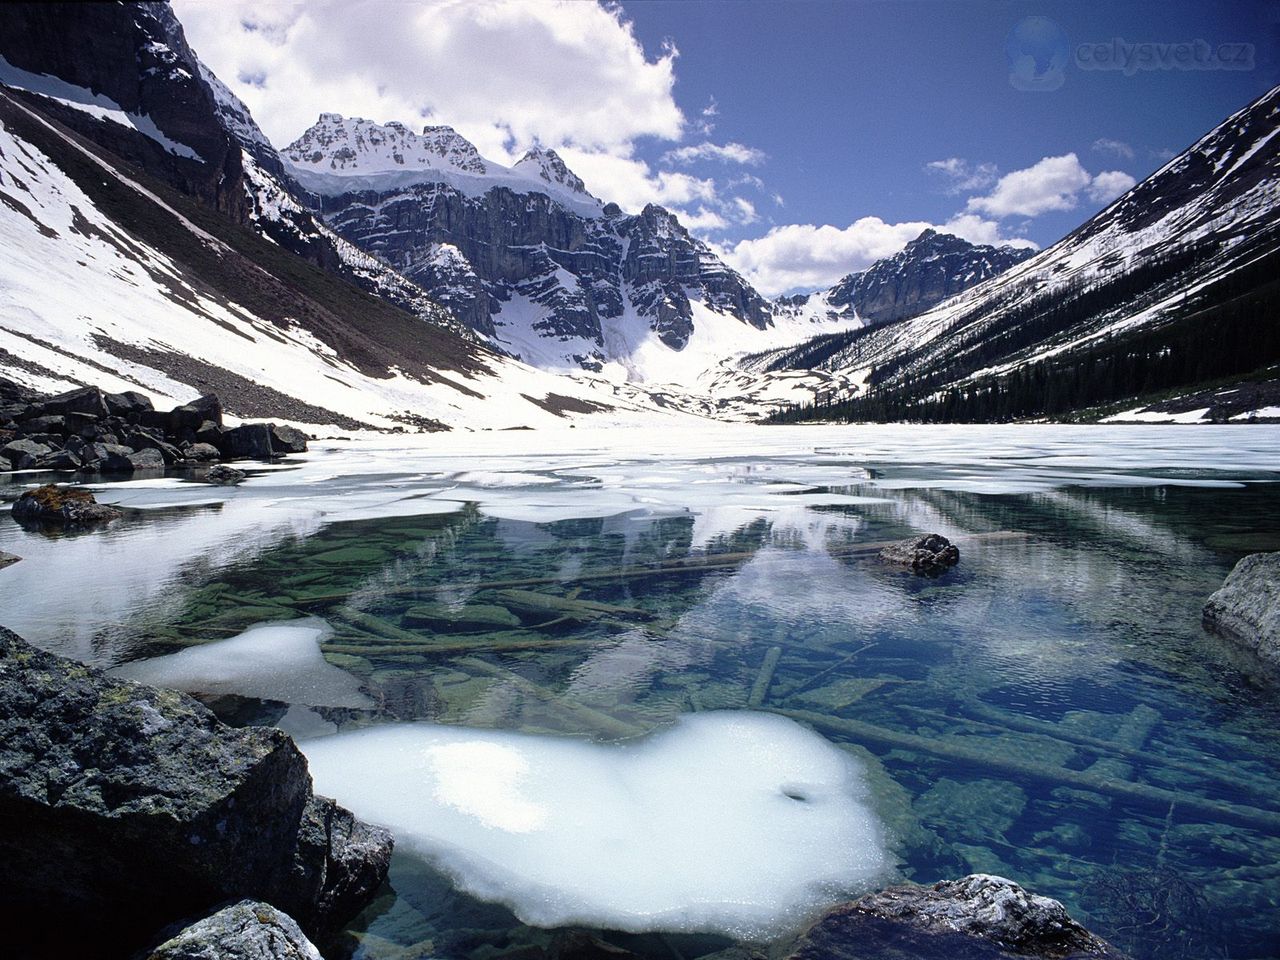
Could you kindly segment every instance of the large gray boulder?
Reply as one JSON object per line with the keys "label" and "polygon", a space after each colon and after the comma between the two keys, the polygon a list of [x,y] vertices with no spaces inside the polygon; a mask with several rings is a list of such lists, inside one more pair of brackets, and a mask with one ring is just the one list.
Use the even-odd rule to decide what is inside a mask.
{"label": "large gray boulder", "polygon": [[1203,622],[1208,629],[1231,640],[1250,651],[1273,667],[1280,667],[1280,552],[1248,555],[1237,563],[1219,590],[1212,594],[1203,609]]}
{"label": "large gray boulder", "polygon": [[272,423],[270,427],[273,451],[278,454],[307,452],[307,435],[298,429],[287,425],[280,425]]}
{"label": "large gray boulder", "polygon": [[49,948],[48,939],[94,929],[97,943],[119,944],[119,955],[141,946],[167,925],[205,913],[229,899],[260,898],[290,913],[311,936],[326,937],[362,908],[385,878],[392,845],[388,831],[362,823],[330,800],[314,796],[305,760],[286,734],[270,727],[231,728],[188,695],[107,677],[97,670],[37,649],[0,627],[0,864],[0,903],[23,922],[5,936],[39,938],[47,956],[78,955]]}
{"label": "large gray boulder", "polygon": [[223,436],[223,444],[221,448],[226,456],[233,458],[272,459],[274,452],[271,425],[266,423],[247,423],[226,432]]}
{"label": "large gray boulder", "polygon": [[909,884],[891,887],[831,909],[802,937],[790,956],[790,960],[875,960],[882,958],[948,957],[954,960],[989,958],[1033,958],[1049,960],[1071,957],[1122,960],[1124,955],[1072,919],[1061,902],[1032,894],[1011,880],[976,873],[954,881],[944,881],[928,886]]}
{"label": "large gray boulder", "polygon": [[266,903],[250,900],[242,900],[186,927],[146,954],[145,960],[321,960],[321,955],[292,918]]}
{"label": "large gray boulder", "polygon": [[26,438],[22,438],[11,441],[0,448],[0,455],[12,464],[13,469],[20,470],[32,468],[39,459],[52,453],[52,447]]}

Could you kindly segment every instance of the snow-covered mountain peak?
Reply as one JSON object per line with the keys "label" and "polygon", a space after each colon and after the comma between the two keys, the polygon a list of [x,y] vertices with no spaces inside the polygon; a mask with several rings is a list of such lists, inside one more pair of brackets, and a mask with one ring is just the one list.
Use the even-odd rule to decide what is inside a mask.
{"label": "snow-covered mountain peak", "polygon": [[535,147],[528,150],[512,169],[517,172],[536,177],[550,184],[556,184],[564,187],[575,193],[590,197],[583,180],[571,171],[554,149],[546,149]]}
{"label": "snow-covered mountain peak", "polygon": [[474,199],[499,186],[518,194],[540,193],[579,215],[598,217],[602,215],[602,203],[586,191],[581,179],[572,173],[553,150],[532,150],[513,168],[482,157],[474,145],[450,126],[425,126],[419,135],[397,120],[381,124],[365,119],[324,112],[313,126],[280,153],[288,173],[307,191],[322,196],[334,197],[366,191],[385,193],[405,190],[423,184],[442,184]]}
{"label": "snow-covered mountain peak", "polygon": [[313,125],[283,151],[284,158],[295,168],[333,174],[365,175],[412,170],[452,169],[483,176],[489,167],[473,145],[449,126],[425,126],[420,136],[398,120],[382,124],[359,117],[348,118],[336,113],[322,113]]}

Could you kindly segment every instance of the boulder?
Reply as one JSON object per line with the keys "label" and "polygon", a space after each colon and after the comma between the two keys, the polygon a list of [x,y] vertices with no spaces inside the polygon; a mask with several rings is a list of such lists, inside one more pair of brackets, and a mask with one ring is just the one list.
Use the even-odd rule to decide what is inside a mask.
{"label": "boulder", "polygon": [[33,465],[34,469],[47,470],[61,470],[74,471],[79,470],[82,464],[81,458],[74,452],[65,448],[46,455],[38,459]]}
{"label": "boulder", "polygon": [[118,394],[104,394],[104,401],[109,413],[112,415],[128,419],[135,415],[139,415],[153,410],[153,404],[147,396],[135,391],[128,391]]}
{"label": "boulder", "polygon": [[958,960],[985,958],[1034,958],[1048,960],[1071,957],[1123,960],[1124,955],[1072,919],[1061,902],[1032,894],[1012,881],[990,875],[976,874],[927,886],[908,884],[891,887],[829,910],[800,940],[790,956],[791,960],[871,960],[882,957],[949,957]]}
{"label": "boulder", "polygon": [[14,519],[24,524],[82,526],[104,523],[119,518],[124,513],[116,507],[97,503],[92,493],[81,488],[46,485],[23,493],[13,505],[12,514]]}
{"label": "boulder", "polygon": [[101,422],[101,418],[88,414],[70,413],[63,417],[66,428],[66,433],[70,436],[74,435],[86,439],[90,439],[96,436]]}
{"label": "boulder", "polygon": [[292,918],[266,903],[253,900],[242,900],[184,928],[161,944],[145,954],[145,960],[321,960],[321,955]]}
{"label": "boulder", "polygon": [[271,423],[270,428],[273,451],[278,454],[306,452],[308,439],[306,434],[294,427]]}
{"label": "boulder", "polygon": [[245,472],[222,464],[215,464],[206,471],[204,479],[208,483],[223,485],[235,485],[243,481],[246,477]]}
{"label": "boulder", "polygon": [[0,570],[8,566],[21,560],[19,556],[2,551],[0,551]]}
{"label": "boulder", "polygon": [[12,468],[17,470],[28,469],[41,457],[53,452],[51,447],[26,438],[10,441],[4,447],[0,448],[0,455],[12,464]]}
{"label": "boulder", "polygon": [[28,435],[32,434],[47,433],[65,435],[67,431],[67,417],[60,415],[46,415],[29,419],[23,423],[23,429]]}
{"label": "boulder", "polygon": [[197,442],[188,446],[182,453],[185,459],[200,462],[216,461],[221,457],[218,448],[208,443]]}
{"label": "boulder", "polygon": [[81,454],[85,469],[94,469],[106,473],[131,473],[134,469],[129,457],[135,452],[130,448],[116,443],[98,442],[87,447]]}
{"label": "boulder", "polygon": [[225,442],[224,437],[228,429],[211,421],[204,421],[196,431],[195,438],[196,442],[208,444],[222,451]]}
{"label": "boulder", "polygon": [[1250,651],[1272,667],[1280,667],[1280,552],[1249,555],[1238,562],[1226,579],[1222,587],[1213,594],[1203,608],[1203,620],[1205,627]]}
{"label": "boulder", "polygon": [[[388,831],[364,824],[330,800],[314,796],[305,759],[282,730],[261,727],[231,728],[189,696],[105,676],[102,672],[38,649],[0,628],[0,863],[0,900],[9,914],[24,918],[6,937],[76,937],[86,929],[123,956],[182,918],[203,915],[230,899],[260,898],[291,914],[311,937],[330,936],[365,905],[385,877],[393,842]],[[42,956],[83,955],[48,949]]]}
{"label": "boulder", "polygon": [[264,423],[247,423],[232,429],[224,434],[224,444],[223,449],[226,455],[233,458],[271,459],[274,454],[271,425]]}
{"label": "boulder", "polygon": [[939,573],[955,565],[959,559],[959,550],[947,538],[938,534],[928,534],[921,537],[911,538],[884,547],[879,554],[881,559],[892,564],[908,567],[915,572],[925,574]]}
{"label": "boulder", "polygon": [[127,458],[133,471],[156,470],[162,471],[166,464],[165,458],[158,449],[148,448],[131,453]]}
{"label": "boulder", "polygon": [[32,406],[32,411],[34,416],[55,415],[63,415],[71,413],[88,414],[104,418],[110,414],[103,392],[98,387],[85,387],[42,400]]}
{"label": "boulder", "polygon": [[7,457],[0,456],[0,473],[11,472],[14,468],[12,464]]}

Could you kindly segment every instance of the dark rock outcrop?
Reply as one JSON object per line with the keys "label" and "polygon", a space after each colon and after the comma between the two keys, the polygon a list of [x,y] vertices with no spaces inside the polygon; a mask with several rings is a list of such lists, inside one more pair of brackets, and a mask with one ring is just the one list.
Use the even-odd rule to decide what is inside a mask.
{"label": "dark rock outcrop", "polygon": [[307,451],[307,436],[301,430],[285,425],[273,424],[269,424],[272,450],[276,453],[301,453]]}
{"label": "dark rock outcrop", "polygon": [[90,491],[78,488],[47,485],[23,493],[12,507],[12,518],[25,525],[86,526],[105,523],[123,516],[122,510],[112,506],[98,503]]}
{"label": "dark rock outcrop", "polygon": [[226,485],[234,485],[243,481],[246,477],[245,472],[223,464],[216,464],[209,468],[204,477],[205,481],[213,484]]}
{"label": "dark rock outcrop", "polygon": [[4,551],[0,551],[0,570],[8,566],[21,560],[22,558]]}
{"label": "dark rock outcrop", "polygon": [[1249,555],[1238,562],[1224,582],[1223,586],[1210,597],[1203,609],[1203,622],[1208,629],[1233,641],[1273,667],[1280,668],[1280,552]]}
{"label": "dark rock outcrop", "polygon": [[836,907],[827,913],[800,939],[789,960],[905,960],[928,956],[965,960],[1012,958],[1059,960],[1063,958],[1102,958],[1123,960],[1123,955],[1072,919],[1060,902],[1032,894],[1014,882],[990,875],[976,874],[927,886],[909,884],[892,887]]}
{"label": "dark rock outcrop", "polygon": [[274,454],[272,438],[272,425],[261,423],[247,423],[228,431],[223,437],[223,451],[230,458],[271,459]]}
{"label": "dark rock outcrop", "polygon": [[49,957],[78,955],[55,941],[93,930],[95,942],[119,944],[121,953],[142,945],[168,924],[205,913],[229,899],[260,898],[288,912],[311,936],[328,936],[360,909],[385,877],[392,845],[389,832],[360,822],[330,800],[313,796],[305,759],[283,731],[262,727],[231,728],[189,696],[107,677],[99,671],[38,649],[0,628],[0,863],[0,901],[24,922],[5,936],[37,939]]}
{"label": "dark rock outcrop", "polygon": [[955,565],[959,559],[959,550],[947,538],[937,534],[928,534],[921,537],[907,539],[887,546],[880,551],[880,557],[887,562],[907,567],[918,573],[927,574],[939,573]]}
{"label": "dark rock outcrop", "polygon": [[184,928],[145,955],[145,960],[320,960],[320,954],[292,918],[262,901],[242,900]]}

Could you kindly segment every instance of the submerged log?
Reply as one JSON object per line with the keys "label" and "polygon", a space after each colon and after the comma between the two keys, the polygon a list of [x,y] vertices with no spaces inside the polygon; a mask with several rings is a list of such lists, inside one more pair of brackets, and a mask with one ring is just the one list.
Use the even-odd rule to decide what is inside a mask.
{"label": "submerged log", "polygon": [[1182,794],[1152,785],[1098,778],[1083,772],[1028,760],[1016,760],[1005,756],[993,755],[969,745],[951,740],[932,738],[889,729],[862,721],[832,717],[808,711],[784,709],[774,711],[803,723],[856,741],[920,753],[965,765],[969,768],[1007,774],[1129,801],[1158,806],[1162,810],[1175,802],[1180,809],[1197,813],[1213,822],[1232,823],[1270,833],[1280,832],[1280,813],[1207,798],[1191,794]]}
{"label": "submerged log", "polygon": [[588,706],[566,699],[559,694],[504,667],[473,657],[455,659],[454,663],[461,668],[489,676],[507,683],[529,696],[554,707],[583,725],[592,728],[613,739],[627,739],[636,737],[645,732],[633,725],[617,719]]}
{"label": "submerged log", "polygon": [[783,650],[780,646],[772,646],[767,651],[748,698],[748,706],[752,708],[759,708],[763,703],[770,687]]}

